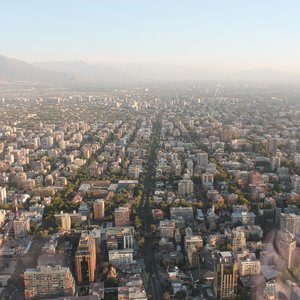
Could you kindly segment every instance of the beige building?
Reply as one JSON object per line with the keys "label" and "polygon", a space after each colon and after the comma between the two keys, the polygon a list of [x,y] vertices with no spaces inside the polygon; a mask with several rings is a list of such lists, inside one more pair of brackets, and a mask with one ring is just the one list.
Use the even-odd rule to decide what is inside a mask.
{"label": "beige building", "polygon": [[236,295],[237,289],[238,265],[234,257],[231,252],[227,251],[221,252],[219,251],[215,253],[214,262],[214,278],[213,285],[216,296],[220,299],[232,299]]}
{"label": "beige building", "polygon": [[299,236],[300,234],[300,216],[292,213],[287,213],[289,214],[284,213],[280,213],[280,229],[282,230],[286,230],[292,234],[295,235]]}
{"label": "beige building", "polygon": [[276,241],[276,246],[281,257],[285,260],[286,266],[286,268],[290,270],[293,266],[296,250],[296,240],[294,236],[290,233],[286,231],[279,231],[277,232]]}
{"label": "beige building", "polygon": [[71,228],[71,219],[69,215],[67,214],[65,214],[61,216],[60,220],[61,224],[60,225],[62,229],[62,230],[67,231],[69,231]]}
{"label": "beige building", "polygon": [[188,248],[192,245],[194,245],[197,251],[200,251],[203,247],[203,240],[201,236],[197,236],[191,235],[193,236],[185,236],[184,241],[185,250],[187,251]]}
{"label": "beige building", "polygon": [[93,206],[94,212],[94,219],[98,220],[102,220],[104,218],[105,212],[105,203],[103,199],[98,199],[94,202]]}
{"label": "beige building", "polygon": [[190,267],[195,268],[199,266],[199,253],[196,248],[195,245],[191,244],[193,245],[189,245],[186,252],[187,254],[187,256]]}
{"label": "beige building", "polygon": [[129,225],[130,214],[130,210],[129,207],[123,206],[125,207],[120,207],[115,209],[114,213],[115,219],[115,226],[117,227],[121,226],[125,226]]}
{"label": "beige building", "polygon": [[244,250],[246,247],[246,236],[244,228],[240,226],[233,229],[232,228],[232,233],[231,246],[233,251]]}
{"label": "beige building", "polygon": [[4,224],[6,216],[6,210],[0,210],[0,226],[2,226]]}
{"label": "beige building", "polygon": [[26,236],[30,230],[30,220],[28,216],[20,216],[16,218],[13,223],[15,237],[19,237]]}
{"label": "beige building", "polygon": [[213,187],[214,179],[214,175],[211,173],[206,173],[202,174],[202,185],[203,185],[209,188],[212,187]]}
{"label": "beige building", "polygon": [[238,254],[237,257],[239,269],[239,273],[241,277],[242,276],[256,275],[260,274],[261,266],[260,262],[256,257],[254,253],[245,253],[243,254]]}
{"label": "beige building", "polygon": [[34,299],[64,296],[73,296],[75,293],[75,284],[74,279],[71,272],[69,268],[65,267],[57,266],[39,266],[34,269],[28,269],[24,272],[25,298],[28,299]]}
{"label": "beige building", "polygon": [[6,204],[7,200],[7,198],[6,187],[1,187],[0,185],[0,203],[1,205]]}
{"label": "beige building", "polygon": [[188,195],[194,194],[193,193],[194,189],[194,185],[192,180],[188,179],[182,179],[184,180],[179,180],[178,185],[178,191],[179,195],[183,196]]}
{"label": "beige building", "polygon": [[161,237],[163,237],[174,238],[175,230],[176,225],[174,220],[162,220],[164,221],[160,221],[159,228]]}
{"label": "beige building", "polygon": [[61,213],[55,214],[55,221],[58,226],[62,226],[62,220],[64,217],[69,218],[70,218],[71,224],[71,226],[75,227],[79,226],[82,222],[86,220],[87,218],[86,216],[82,216],[81,214],[74,211],[71,213],[64,213],[63,211],[59,212]]}

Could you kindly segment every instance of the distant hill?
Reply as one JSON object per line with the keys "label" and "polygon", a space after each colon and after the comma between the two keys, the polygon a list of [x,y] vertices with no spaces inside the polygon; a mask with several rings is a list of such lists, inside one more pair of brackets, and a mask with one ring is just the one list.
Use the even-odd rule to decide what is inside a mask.
{"label": "distant hill", "polygon": [[5,83],[10,83],[19,82],[41,84],[60,84],[60,85],[73,83],[81,79],[71,74],[46,70],[20,60],[15,59],[6,57],[0,55],[0,82]]}
{"label": "distant hill", "polygon": [[258,82],[262,81],[279,82],[296,82],[300,81],[300,75],[296,73],[289,72],[285,72],[269,68],[260,68],[258,69],[246,70],[239,72],[233,76],[233,79],[237,80],[250,81],[256,81]]}
{"label": "distant hill", "polygon": [[50,70],[77,74],[94,81],[99,82],[112,82],[117,83],[121,82],[125,83],[140,82],[171,81],[205,80],[212,80],[217,78],[216,75],[206,70],[207,71],[202,70],[201,68],[178,65],[163,64],[157,63],[122,63],[118,64],[114,63],[108,64],[90,64],[83,62],[65,62],[67,61],[53,62],[38,62],[34,64],[39,67]]}
{"label": "distant hill", "polygon": [[232,74],[221,72],[205,70],[198,66],[191,66],[173,65],[154,63],[138,63],[116,64],[90,64],[81,61],[75,62],[64,61],[48,62],[38,62],[31,64],[15,59],[0,56],[0,83],[6,82],[10,83],[17,82],[26,82],[49,85],[75,86],[98,87],[99,85],[108,84],[118,85],[123,84],[171,81],[225,81],[274,82],[300,82],[300,75],[295,73],[284,72],[272,69],[259,69],[247,70]]}
{"label": "distant hill", "polygon": [[75,62],[63,61],[54,61],[52,62],[37,62],[33,64],[36,66],[45,69],[57,72],[62,72],[72,74],[83,77],[93,82],[112,82],[135,81],[138,79],[134,76],[130,76],[125,72],[118,70],[112,66],[101,64],[97,64],[93,65],[85,62],[79,61]]}
{"label": "distant hill", "polygon": [[233,74],[229,74],[229,73],[205,70],[197,66],[192,67],[179,65],[173,65],[154,63],[137,63],[115,64],[90,64],[83,62],[70,62],[62,61],[60,62],[41,62],[35,63],[36,66],[53,71],[57,71],[75,74],[82,76],[96,82],[112,82],[116,83],[121,82],[175,81],[213,80],[254,81],[265,81],[276,82],[280,81],[285,82],[296,82],[300,80],[300,75],[295,73],[284,72],[272,69],[258,69],[246,70]]}

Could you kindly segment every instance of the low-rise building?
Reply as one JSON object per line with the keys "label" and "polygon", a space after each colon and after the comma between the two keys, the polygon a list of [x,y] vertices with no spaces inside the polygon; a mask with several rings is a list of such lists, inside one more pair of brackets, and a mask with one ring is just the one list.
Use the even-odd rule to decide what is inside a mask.
{"label": "low-rise building", "polygon": [[241,211],[243,212],[233,212],[231,216],[232,223],[235,224],[240,223],[243,225],[253,225],[255,224],[255,220],[256,216],[253,212],[245,211]]}
{"label": "low-rise building", "polygon": [[131,249],[121,249],[119,250],[109,250],[108,252],[109,258],[109,262],[114,265],[114,266],[119,267],[124,264],[131,264],[133,261],[133,250]]}
{"label": "low-rise building", "polygon": [[163,237],[174,238],[175,228],[175,221],[173,220],[162,220],[164,221],[160,221],[159,228],[161,237]]}

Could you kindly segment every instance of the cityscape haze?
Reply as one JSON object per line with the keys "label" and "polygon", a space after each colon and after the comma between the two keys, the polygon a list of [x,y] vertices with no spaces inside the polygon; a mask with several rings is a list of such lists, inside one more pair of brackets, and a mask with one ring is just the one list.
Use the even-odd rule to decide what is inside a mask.
{"label": "cityscape haze", "polygon": [[299,17],[300,5],[298,1],[227,1],[87,0],[0,0],[0,300],[218,300],[300,300],[300,60]]}

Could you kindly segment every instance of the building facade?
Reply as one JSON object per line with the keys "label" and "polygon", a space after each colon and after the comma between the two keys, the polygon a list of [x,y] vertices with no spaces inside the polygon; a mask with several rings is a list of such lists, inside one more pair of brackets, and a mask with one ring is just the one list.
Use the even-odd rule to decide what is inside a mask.
{"label": "building facade", "polygon": [[98,199],[94,202],[93,206],[94,210],[94,219],[98,220],[102,220],[104,218],[105,212],[105,203],[103,199]]}
{"label": "building facade", "polygon": [[94,282],[95,278],[96,262],[96,244],[94,239],[93,239],[88,231],[83,231],[78,245],[75,257],[76,269],[77,281],[79,284],[88,283]]}
{"label": "building facade", "polygon": [[19,238],[20,237],[27,236],[27,235],[30,230],[30,221],[29,217],[25,216],[20,216],[16,218],[13,223],[15,237]]}
{"label": "building facade", "polygon": [[213,285],[216,296],[220,299],[232,299],[236,295],[237,287],[237,280],[238,266],[232,253],[228,251],[222,252],[219,251],[215,253],[214,262],[214,280]]}
{"label": "building facade", "polygon": [[116,208],[114,212],[115,222],[115,226],[117,227],[121,226],[125,226],[129,225],[130,215],[130,211],[129,207],[118,207],[120,208]]}
{"label": "building facade", "polygon": [[75,293],[75,282],[71,272],[69,268],[65,267],[57,266],[39,266],[34,269],[28,269],[24,272],[25,298],[28,299],[40,299],[52,297],[67,296],[73,296]]}

